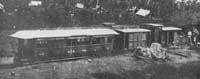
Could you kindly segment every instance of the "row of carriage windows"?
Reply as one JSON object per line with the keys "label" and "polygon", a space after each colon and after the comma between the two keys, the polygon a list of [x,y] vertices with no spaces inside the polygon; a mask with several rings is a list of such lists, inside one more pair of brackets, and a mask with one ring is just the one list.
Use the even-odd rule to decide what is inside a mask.
{"label": "row of carriage windows", "polygon": [[46,47],[51,48],[62,48],[66,46],[78,46],[83,45],[98,44],[107,44],[112,43],[112,37],[98,37],[90,39],[88,38],[80,38],[68,39],[64,39],[50,40],[37,40],[36,43],[36,47],[39,48],[48,48]]}

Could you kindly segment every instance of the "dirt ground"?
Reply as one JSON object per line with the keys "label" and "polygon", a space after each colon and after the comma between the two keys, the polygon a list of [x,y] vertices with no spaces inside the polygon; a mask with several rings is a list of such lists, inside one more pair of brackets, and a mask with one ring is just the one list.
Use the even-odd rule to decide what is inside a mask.
{"label": "dirt ground", "polygon": [[[171,54],[168,54],[172,60],[164,62],[163,61],[147,60],[149,61],[137,60],[136,58],[132,57],[130,53],[116,56],[111,56],[98,58],[84,59],[73,61],[68,61],[56,62],[37,64],[29,66],[19,67],[8,69],[0,69],[0,79],[199,79],[200,77],[200,73],[199,69],[200,69],[199,55],[197,51],[193,50],[188,50],[186,51],[192,53],[190,57],[184,57]],[[182,51],[180,50],[175,50],[178,51]]]}

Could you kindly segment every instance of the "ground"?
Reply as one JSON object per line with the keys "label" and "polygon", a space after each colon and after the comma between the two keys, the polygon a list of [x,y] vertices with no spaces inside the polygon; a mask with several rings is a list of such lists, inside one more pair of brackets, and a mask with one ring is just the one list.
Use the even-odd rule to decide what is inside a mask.
{"label": "ground", "polygon": [[199,55],[196,51],[192,50],[187,51],[192,53],[190,57],[183,57],[170,54],[171,59],[174,59],[171,61],[161,61],[149,60],[147,61],[139,60],[134,57],[133,58],[131,53],[130,53],[114,56],[108,56],[99,58],[79,59],[81,60],[72,61],[68,61],[56,62],[46,63],[36,64],[28,66],[12,68],[4,69],[0,69],[0,78],[3,79],[199,79],[200,77],[200,71],[198,71],[200,68]]}

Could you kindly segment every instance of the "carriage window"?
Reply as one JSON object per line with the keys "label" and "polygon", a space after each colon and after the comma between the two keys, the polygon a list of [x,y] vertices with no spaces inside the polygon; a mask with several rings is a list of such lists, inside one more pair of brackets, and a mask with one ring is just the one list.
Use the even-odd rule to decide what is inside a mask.
{"label": "carriage window", "polygon": [[107,37],[107,42],[105,43],[112,43],[112,37]]}
{"label": "carriage window", "polygon": [[36,44],[37,48],[47,48],[47,41],[43,40],[39,40],[35,42],[37,43]]}
{"label": "carriage window", "polygon": [[62,48],[64,46],[64,42],[63,44],[64,40],[57,40],[57,47]]}
{"label": "carriage window", "polygon": [[77,45],[81,45],[82,41],[81,37],[80,39],[79,37],[77,40]]}
{"label": "carriage window", "polygon": [[49,47],[56,48],[62,48],[64,46],[63,41],[65,40],[48,40]]}
{"label": "carriage window", "polygon": [[84,45],[86,45],[90,44],[90,39],[89,38],[85,38],[81,40],[83,42],[80,44]]}
{"label": "carriage window", "polygon": [[66,42],[66,46],[71,46],[71,39],[67,39]]}
{"label": "carriage window", "polygon": [[92,40],[92,44],[99,44],[100,42],[100,38],[93,38]]}
{"label": "carriage window", "polygon": [[87,44],[86,41],[87,41],[86,38],[81,38],[77,39],[77,45],[83,45]]}
{"label": "carriage window", "polygon": [[71,39],[71,44],[72,46],[76,46],[77,44],[77,39]]}
{"label": "carriage window", "polygon": [[81,45],[85,45],[90,44],[90,42],[89,38],[77,38],[75,39],[68,39],[66,40],[66,44],[67,46],[71,46],[72,44],[72,46]]}
{"label": "carriage window", "polygon": [[146,40],[146,33],[142,33],[142,40]]}
{"label": "carriage window", "polygon": [[129,37],[130,40],[137,41],[139,39],[137,39],[139,35],[139,33],[132,33],[134,34],[130,34]]}
{"label": "carriage window", "polygon": [[105,41],[104,37],[97,37],[92,39],[92,44],[100,44],[105,43]]}
{"label": "carriage window", "polygon": [[142,33],[138,33],[138,37],[137,35],[138,39],[138,41],[142,41],[143,34]]}
{"label": "carriage window", "polygon": [[28,44],[28,40],[24,40],[24,45],[27,45]]}
{"label": "carriage window", "polygon": [[135,36],[134,38],[135,34],[129,34],[129,38],[130,40],[134,40]]}

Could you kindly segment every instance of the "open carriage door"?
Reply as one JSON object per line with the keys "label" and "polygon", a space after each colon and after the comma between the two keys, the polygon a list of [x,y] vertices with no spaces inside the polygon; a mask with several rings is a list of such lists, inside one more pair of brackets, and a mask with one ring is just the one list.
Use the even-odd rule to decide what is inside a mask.
{"label": "open carriage door", "polygon": [[155,42],[160,43],[161,37],[161,33],[159,32],[162,32],[158,29],[155,29],[154,34],[154,38],[153,42]]}

